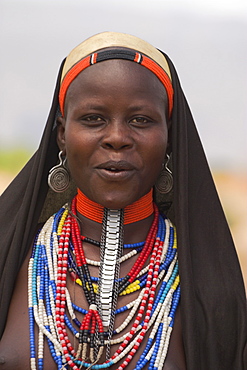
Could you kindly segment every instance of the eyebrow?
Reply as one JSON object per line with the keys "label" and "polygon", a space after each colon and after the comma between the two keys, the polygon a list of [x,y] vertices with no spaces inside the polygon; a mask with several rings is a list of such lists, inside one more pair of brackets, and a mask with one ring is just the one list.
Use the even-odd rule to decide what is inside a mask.
{"label": "eyebrow", "polygon": [[[108,105],[106,104],[99,104],[87,103],[83,102],[77,107],[81,108],[96,110],[102,110],[106,108],[107,108]],[[146,109],[154,109],[153,105],[151,104],[140,104],[131,106],[131,104],[126,108],[130,111],[136,111]]]}

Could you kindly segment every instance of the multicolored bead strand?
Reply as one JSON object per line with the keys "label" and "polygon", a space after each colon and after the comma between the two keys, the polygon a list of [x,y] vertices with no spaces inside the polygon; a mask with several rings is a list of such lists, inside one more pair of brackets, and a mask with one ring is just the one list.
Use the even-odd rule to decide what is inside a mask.
{"label": "multicolored bead strand", "polygon": [[[139,289],[138,297],[126,305],[114,310],[115,315],[128,311],[127,317],[118,327],[114,328],[111,339],[104,330],[97,304],[97,290],[93,284],[100,284],[100,280],[90,275],[77,220],[73,215],[76,211],[76,206],[74,202],[71,213],[66,205],[49,219],[39,231],[35,240],[28,270],[28,294],[30,326],[30,362],[32,370],[43,370],[44,341],[47,340],[51,355],[59,370],[71,368],[77,370],[81,368],[100,369],[110,368],[114,364],[118,364],[118,370],[126,369],[131,364],[133,359],[140,350],[140,345],[148,335],[147,344],[140,354],[135,366],[135,370],[143,369],[148,363],[149,369],[158,370],[163,369],[167,353],[176,310],[180,297],[180,290],[178,270],[176,236],[175,230],[170,221],[159,214],[156,205],[153,223],[144,246],[136,246],[140,249],[136,262],[126,277],[122,278],[114,277],[119,287],[117,295],[130,294]],[[80,279],[82,286],[82,292],[88,299],[88,310],[80,308],[73,303],[67,288],[67,274],[72,274],[74,279]],[[119,346],[113,355],[103,363],[98,363],[104,347],[117,344]],[[98,354],[94,354],[93,345],[94,341],[99,341],[100,350]],[[117,334],[123,332],[132,321],[131,329],[119,338],[113,338]],[[78,344],[78,348],[74,348],[69,339],[70,331]],[[36,323],[39,331],[36,345],[34,332]],[[84,316],[81,323],[77,317],[77,311]],[[86,362],[87,357],[91,362]]]}

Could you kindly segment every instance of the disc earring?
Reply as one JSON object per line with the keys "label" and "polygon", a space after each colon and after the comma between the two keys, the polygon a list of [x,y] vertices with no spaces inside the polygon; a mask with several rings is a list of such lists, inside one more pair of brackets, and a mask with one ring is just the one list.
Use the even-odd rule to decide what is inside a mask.
{"label": "disc earring", "polygon": [[59,164],[55,166],[49,171],[48,180],[48,184],[51,189],[55,192],[59,193],[63,192],[68,189],[70,182],[70,175],[68,170],[65,166],[66,161],[66,157],[63,162],[62,155],[63,151],[60,151],[58,155],[59,159]]}
{"label": "disc earring", "polygon": [[167,160],[165,164],[163,169],[160,174],[155,185],[156,190],[162,194],[164,194],[168,193],[172,190],[173,186],[173,179],[172,172],[168,167],[168,163],[170,159],[170,155],[166,154]]}

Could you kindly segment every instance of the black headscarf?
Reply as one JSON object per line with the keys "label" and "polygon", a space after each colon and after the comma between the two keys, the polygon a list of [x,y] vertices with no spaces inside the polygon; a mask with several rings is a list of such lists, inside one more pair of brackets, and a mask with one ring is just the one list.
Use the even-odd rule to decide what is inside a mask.
{"label": "black headscarf", "polygon": [[[237,370],[244,369],[244,351],[247,336],[246,301],[243,281],[236,253],[230,233],[191,113],[183,93],[173,64],[166,55],[171,73],[174,92],[174,102],[170,138],[171,136],[174,187],[172,204],[175,224],[177,229],[179,267],[181,282],[181,307],[183,339],[186,357],[186,363],[189,370],[207,369]],[[1,227],[0,250],[0,336],[3,333],[17,274],[32,243],[45,202],[51,206],[47,216],[61,207],[64,200],[57,200],[56,195],[51,194],[47,202],[48,187],[47,182],[48,172],[57,162],[59,150],[56,141],[56,117],[58,109],[58,97],[62,65],[58,77],[52,105],[40,145],[36,153],[9,186],[0,198],[0,223]]]}

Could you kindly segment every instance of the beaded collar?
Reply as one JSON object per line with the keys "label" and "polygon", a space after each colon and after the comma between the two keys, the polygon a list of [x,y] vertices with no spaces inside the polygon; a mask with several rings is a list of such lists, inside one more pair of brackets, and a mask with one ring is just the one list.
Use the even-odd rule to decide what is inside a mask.
{"label": "beaded collar", "polygon": [[[151,189],[148,193],[135,202],[128,206],[124,208],[124,225],[140,221],[150,216],[154,212],[153,201],[153,190]],[[83,193],[78,188],[76,197],[77,201],[77,211],[85,217],[94,221],[102,224],[104,212],[104,207],[97,203],[91,200]]]}

